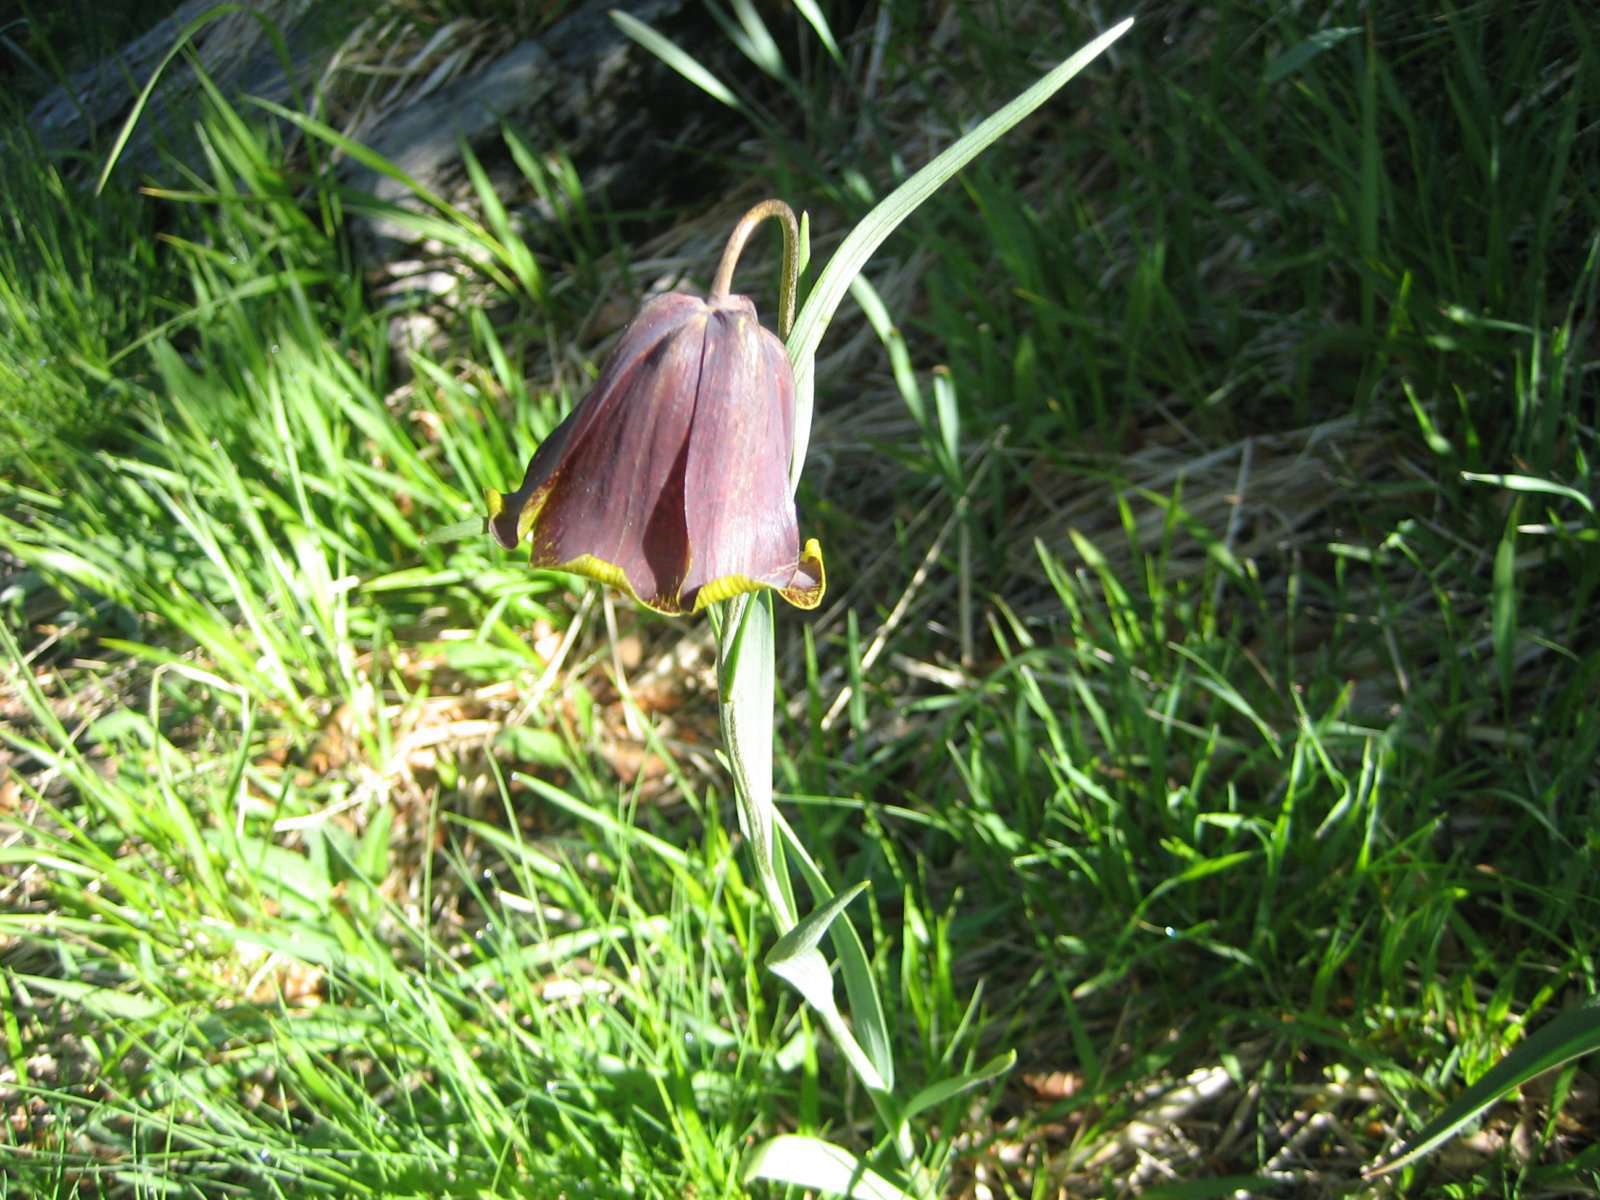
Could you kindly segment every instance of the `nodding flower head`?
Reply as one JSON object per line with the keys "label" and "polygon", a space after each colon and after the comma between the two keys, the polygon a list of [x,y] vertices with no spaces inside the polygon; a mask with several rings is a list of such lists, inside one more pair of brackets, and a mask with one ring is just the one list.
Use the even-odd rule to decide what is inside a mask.
{"label": "nodding flower head", "polygon": [[794,379],[784,344],[760,324],[748,297],[715,292],[709,300],[674,292],[649,299],[625,332],[592,390],[537,449],[516,492],[488,492],[490,532],[506,549],[530,538],[532,565],[574,572],[615,586],[656,611],[674,615],[695,612],[711,603],[745,592],[770,588],[801,609],[815,608],[826,586],[820,545],[812,538],[801,547],[789,474],[794,437]]}

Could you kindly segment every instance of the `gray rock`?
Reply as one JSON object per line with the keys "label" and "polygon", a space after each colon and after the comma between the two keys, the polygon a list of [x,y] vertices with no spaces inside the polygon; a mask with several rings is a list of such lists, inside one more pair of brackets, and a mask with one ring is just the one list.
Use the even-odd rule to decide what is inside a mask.
{"label": "gray rock", "polygon": [[[249,11],[231,13],[205,24],[188,43],[193,58],[180,54],[166,66],[120,159],[123,164],[146,172],[158,168],[160,144],[185,147],[193,140],[188,131],[199,92],[194,63],[228,96],[255,95],[285,103],[317,77],[331,49],[329,6],[310,0],[248,0]],[[131,111],[135,100],[189,24],[217,6],[215,0],[187,0],[170,16],[108,58],[82,70],[44,96],[31,111],[30,122],[44,147],[57,152],[108,143]],[[281,34],[288,59],[284,59],[268,30],[268,23]]]}
{"label": "gray rock", "polygon": [[[358,132],[359,139],[428,191],[441,192],[445,181],[460,171],[462,144],[476,147],[498,138],[502,125],[535,126],[559,139],[569,152],[581,153],[583,137],[559,136],[567,131],[613,132],[616,109],[627,102],[614,85],[627,57],[641,53],[609,20],[610,9],[621,9],[644,21],[655,22],[681,11],[687,0],[590,0],[535,39],[521,42],[482,69],[457,80],[407,106],[387,112]],[[378,214],[357,219],[358,245],[363,259],[382,263],[396,256],[416,238],[404,222]],[[381,201],[419,212],[427,209],[409,182],[349,161],[341,173],[352,189],[372,194]]]}

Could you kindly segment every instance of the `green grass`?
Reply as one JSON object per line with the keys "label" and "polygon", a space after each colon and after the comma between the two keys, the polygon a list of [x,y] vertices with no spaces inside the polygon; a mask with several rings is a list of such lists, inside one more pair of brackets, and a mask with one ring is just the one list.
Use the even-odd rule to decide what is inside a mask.
{"label": "green grass", "polygon": [[106,10],[88,0],[72,0],[44,5],[33,0],[15,0],[0,17],[0,71],[7,87],[6,108],[30,106],[67,77],[93,66],[171,15],[178,6],[178,0],[133,0]]}
{"label": "green grass", "polygon": [[0,477],[50,480],[72,454],[61,442],[82,446],[117,437],[149,383],[137,365],[118,361],[118,351],[149,325],[161,320],[167,278],[155,245],[156,215],[136,198],[118,194],[94,196],[69,167],[44,163],[37,145],[26,132],[12,130],[0,144],[0,155],[20,165],[0,179],[0,211],[4,235],[0,240],[0,310],[5,316],[5,336],[0,342]]}
{"label": "green grass", "polygon": [[[1110,57],[933,201],[868,264],[867,322],[845,313],[823,345],[801,527],[821,529],[834,590],[815,619],[780,619],[778,784],[790,822],[837,888],[872,881],[857,902],[906,1094],[1014,1048],[1013,1073],[917,1118],[919,1155],[950,1194],[1232,1193],[1552,1196],[1600,1187],[1593,1058],[1490,1113],[1480,1131],[1384,1182],[1358,1179],[1524,1035],[1595,990],[1600,909],[1600,529],[1592,336],[1600,258],[1600,60],[1583,5],[1552,0],[1420,18],[1409,5],[1337,5],[1319,29],[1274,6],[1230,1],[1185,18],[1149,13]],[[6,682],[0,701],[1,1195],[741,1195],[742,1154],[777,1132],[816,1133],[892,1167],[842,1061],[761,961],[773,941],[716,759],[710,637],[699,622],[661,622],[469,540],[424,541],[513,479],[604,353],[599,305],[677,273],[705,282],[716,254],[694,234],[619,255],[614,230],[721,229],[724,211],[598,213],[542,145],[503,156],[566,219],[525,232],[493,205],[410,218],[456,254],[478,245],[433,343],[393,360],[384,309],[348,255],[349,214],[315,135],[291,157],[247,104],[212,107],[182,193],[89,202],[37,158],[8,177],[0,371],[50,357],[49,413],[122,389],[113,442],[57,441],[0,491]],[[1094,32],[1076,4],[892,5],[869,110],[829,98],[861,90],[879,10],[824,5],[848,65],[839,68],[798,15],[773,24],[788,74],[731,79],[752,105],[715,153],[810,213],[819,248],[938,147]],[[21,384],[0,396],[0,421],[30,419]]]}

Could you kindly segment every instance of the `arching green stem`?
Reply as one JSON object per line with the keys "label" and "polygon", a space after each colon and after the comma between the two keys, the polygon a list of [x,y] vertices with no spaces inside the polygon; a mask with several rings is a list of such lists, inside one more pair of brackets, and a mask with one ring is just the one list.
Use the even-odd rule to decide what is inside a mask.
{"label": "arching green stem", "polygon": [[781,225],[783,236],[782,276],[780,282],[778,335],[786,340],[794,323],[799,270],[800,232],[795,214],[786,203],[778,199],[768,199],[757,204],[742,216],[732,232],[724,250],[711,290],[711,300],[726,298],[731,292],[732,280],[738,259],[755,228],[764,220],[775,217]]}

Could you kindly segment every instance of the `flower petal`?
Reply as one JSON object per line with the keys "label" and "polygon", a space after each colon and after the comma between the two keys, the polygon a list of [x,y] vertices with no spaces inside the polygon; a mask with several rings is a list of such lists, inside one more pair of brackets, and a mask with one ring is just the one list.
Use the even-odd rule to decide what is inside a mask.
{"label": "flower petal", "polygon": [[503,547],[531,537],[533,565],[578,573],[617,587],[654,610],[677,615],[745,591],[773,588],[798,607],[815,608],[826,584],[820,550],[813,539],[801,552],[788,470],[793,434],[794,379],[783,344],[760,325],[751,302],[740,295],[707,301],[674,292],[646,302],[587,396],[539,447],[515,493],[487,493],[490,532]]}
{"label": "flower petal", "polygon": [[792,440],[794,393],[792,370],[783,344],[759,324],[751,301],[738,295],[713,304],[708,322],[698,396],[684,479],[685,518],[691,557],[683,588],[684,602],[696,609],[736,593],[771,586],[802,607],[813,607],[821,598],[822,576],[820,553],[802,563],[795,509],[788,477]]}
{"label": "flower petal", "polygon": [[[704,336],[704,311],[684,314],[642,354],[630,354],[617,370],[609,367],[584,403],[539,503],[532,529],[532,564],[566,570],[584,559],[595,559],[619,569],[637,598],[663,611],[676,611],[691,552],[683,519],[683,480]],[[631,330],[624,343],[630,351],[636,347]]]}
{"label": "flower petal", "polygon": [[532,502],[559,463],[561,452],[579,413],[575,408],[539,445],[525,472],[522,483],[516,491],[505,495],[489,489],[485,494],[489,512],[489,531],[496,542],[505,549],[512,549],[527,535],[538,515],[538,506]]}
{"label": "flower petal", "polygon": [[510,549],[526,536],[537,521],[556,471],[564,465],[566,445],[570,439],[575,446],[591,435],[597,423],[627,421],[627,407],[620,394],[637,388],[650,360],[667,338],[705,312],[705,301],[683,293],[669,293],[648,299],[626,330],[591,391],[539,446],[526,471],[520,488],[505,496],[489,491],[490,532],[501,546]]}

